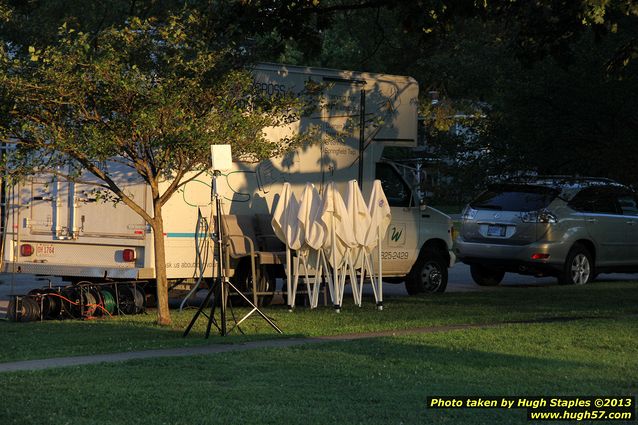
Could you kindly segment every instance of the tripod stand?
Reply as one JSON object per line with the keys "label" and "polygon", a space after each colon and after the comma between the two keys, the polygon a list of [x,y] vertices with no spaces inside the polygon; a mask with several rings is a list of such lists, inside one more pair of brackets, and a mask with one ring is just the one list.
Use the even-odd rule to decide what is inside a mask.
{"label": "tripod stand", "polygon": [[[215,202],[215,210],[216,214],[215,227],[215,233],[206,237],[212,237],[217,247],[217,277],[214,284],[212,285],[191,321],[184,332],[183,337],[187,336],[200,315],[204,310],[214,295],[214,298],[208,320],[205,336],[205,339],[209,337],[211,328],[213,323],[218,330],[221,336],[227,335],[255,312],[259,314],[269,325],[279,333],[283,333],[272,320],[265,315],[261,310],[230,282],[224,271],[223,263],[224,259],[224,240],[222,232],[221,219],[222,219],[221,198],[217,191],[217,177],[222,174],[219,170],[215,170],[213,174],[212,191],[211,195]],[[238,321],[233,317],[235,323],[228,331],[226,316],[229,290],[235,291],[252,309]],[[219,324],[215,319],[215,312],[219,299],[220,317]]]}

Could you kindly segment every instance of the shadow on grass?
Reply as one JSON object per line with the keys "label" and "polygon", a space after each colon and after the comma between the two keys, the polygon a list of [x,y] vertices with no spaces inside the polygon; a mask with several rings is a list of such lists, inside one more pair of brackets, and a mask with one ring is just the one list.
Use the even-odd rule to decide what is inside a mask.
{"label": "shadow on grass", "polygon": [[[426,397],[441,395],[490,395],[629,394],[635,390],[637,357],[631,330],[624,332],[627,322],[594,321],[584,324],[548,324],[528,326],[519,325],[487,329],[348,342],[338,342],[283,349],[274,349],[185,358],[147,360],[31,373],[19,373],[0,376],[3,386],[14,389],[2,400],[5,412],[14,412],[15,423],[35,423],[43,417],[54,423],[78,423],[83,418],[109,418],[109,423],[263,423],[280,424],[364,423],[368,424],[411,423],[517,424],[525,422],[525,410],[434,410],[426,408]],[[593,339],[596,335],[611,335],[606,348],[596,345],[581,347],[576,344],[579,338]],[[86,387],[88,378],[102,385],[92,385],[90,391],[77,391]],[[42,395],[36,398],[28,396],[36,392]],[[59,400],[75,400],[71,404]]]}
{"label": "shadow on grass", "polygon": [[[313,310],[298,308],[292,314],[282,305],[262,309],[285,333],[283,337],[330,335],[407,329],[456,324],[498,323],[569,317],[608,317],[638,313],[638,284],[634,282],[597,283],[591,285],[531,288],[507,288],[489,292],[451,293],[412,297],[387,297],[384,311],[377,311],[370,299],[360,308],[347,301],[339,315],[329,306]],[[223,338],[218,336],[214,326],[209,340],[203,339],[207,321],[205,316],[200,317],[187,339],[181,335],[197,310],[172,311],[173,327],[156,326],[154,312],[144,315],[85,321],[54,321],[27,323],[0,322],[0,361],[6,361],[189,346],[214,343],[238,343],[250,340],[271,339],[279,337],[265,321],[255,315],[241,326],[247,335],[237,333]],[[234,312],[240,317],[247,310],[239,308]]]}

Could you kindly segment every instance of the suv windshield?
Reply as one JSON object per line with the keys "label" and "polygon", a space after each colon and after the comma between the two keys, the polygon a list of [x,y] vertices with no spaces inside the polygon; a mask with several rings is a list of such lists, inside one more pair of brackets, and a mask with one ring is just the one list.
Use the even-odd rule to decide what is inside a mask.
{"label": "suv windshield", "polygon": [[503,184],[489,186],[489,188],[470,203],[470,207],[474,209],[480,209],[527,212],[540,210],[546,207],[555,199],[558,194],[558,190],[552,188],[540,186]]}

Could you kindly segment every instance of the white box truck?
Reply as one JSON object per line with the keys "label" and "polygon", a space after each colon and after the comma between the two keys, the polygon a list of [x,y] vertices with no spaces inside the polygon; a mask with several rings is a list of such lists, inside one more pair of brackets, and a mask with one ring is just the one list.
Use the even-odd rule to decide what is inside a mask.
{"label": "white box truck", "polygon": [[[222,195],[224,214],[249,215],[271,213],[283,183],[289,182],[299,197],[307,181],[313,183],[320,191],[332,180],[343,190],[349,180],[358,178],[360,152],[363,194],[368,195],[374,179],[381,180],[392,211],[392,220],[382,248],[384,280],[391,282],[405,282],[409,293],[444,291],[447,283],[447,268],[455,262],[452,247],[452,222],[448,216],[424,204],[417,197],[414,182],[407,181],[392,162],[383,158],[384,147],[416,147],[417,127],[418,83],[409,77],[262,63],[253,68],[254,84],[266,94],[299,93],[310,80],[319,83],[326,88],[321,104],[315,113],[285,128],[265,129],[273,136],[281,137],[286,132],[301,131],[313,125],[321,130],[320,141],[278,158],[272,158],[256,163],[235,161],[232,170],[218,177],[218,190]],[[115,205],[95,199],[92,185],[59,179],[51,175],[36,175],[12,187],[3,187],[3,224],[2,271],[61,276],[70,280],[151,280],[155,277],[152,237],[149,226],[134,212],[123,204]],[[211,177],[207,176],[191,181],[165,205],[163,210],[166,248],[167,277],[174,282],[187,282],[197,276],[195,231],[199,210],[211,210]],[[135,200],[144,200],[150,212],[150,190],[124,170],[115,177]],[[209,277],[213,268],[210,259],[205,272]],[[282,269],[274,271],[270,276],[281,275]]]}

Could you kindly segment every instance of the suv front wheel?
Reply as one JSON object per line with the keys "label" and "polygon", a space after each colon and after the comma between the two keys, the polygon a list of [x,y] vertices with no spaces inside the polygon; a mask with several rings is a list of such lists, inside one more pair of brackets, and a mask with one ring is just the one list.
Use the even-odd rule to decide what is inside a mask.
{"label": "suv front wheel", "polygon": [[480,286],[496,286],[500,284],[504,277],[505,273],[503,270],[495,269],[483,266],[484,265],[472,264],[470,268],[471,275],[475,283]]}
{"label": "suv front wheel", "polygon": [[577,243],[570,251],[567,257],[562,271],[558,278],[560,284],[570,284],[583,285],[589,283],[594,277],[594,264],[590,252],[583,246]]}

